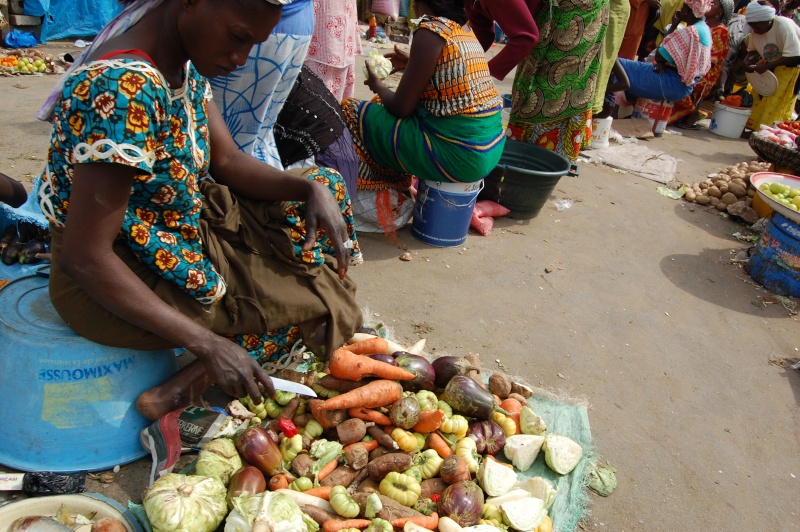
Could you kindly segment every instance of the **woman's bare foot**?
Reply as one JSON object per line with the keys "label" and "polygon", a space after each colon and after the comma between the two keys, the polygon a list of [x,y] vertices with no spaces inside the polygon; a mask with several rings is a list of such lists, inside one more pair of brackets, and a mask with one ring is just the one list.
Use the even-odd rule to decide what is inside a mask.
{"label": "woman's bare foot", "polygon": [[202,363],[196,360],[185,366],[163,383],[148,390],[139,395],[136,402],[136,408],[144,417],[151,421],[155,421],[170,412],[190,405],[199,406],[207,406],[203,398],[204,393],[210,384],[210,379]]}

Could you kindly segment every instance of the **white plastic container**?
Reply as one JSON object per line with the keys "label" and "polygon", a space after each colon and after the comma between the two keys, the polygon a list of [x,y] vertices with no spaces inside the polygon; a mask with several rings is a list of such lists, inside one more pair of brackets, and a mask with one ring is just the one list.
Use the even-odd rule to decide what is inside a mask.
{"label": "white plastic container", "polygon": [[717,135],[729,138],[740,138],[746,125],[748,119],[751,113],[751,109],[747,109],[727,106],[719,102],[715,102],[714,111],[709,128],[709,131]]}
{"label": "white plastic container", "polygon": [[612,116],[600,119],[592,119],[592,125],[591,148],[596,149],[601,149],[609,146],[609,142],[611,127],[613,120]]}

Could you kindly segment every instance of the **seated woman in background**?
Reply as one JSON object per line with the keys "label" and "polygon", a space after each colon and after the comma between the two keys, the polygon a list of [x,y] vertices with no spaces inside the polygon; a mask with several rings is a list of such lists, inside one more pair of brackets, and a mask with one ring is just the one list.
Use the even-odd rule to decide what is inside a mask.
{"label": "seated woman in background", "polygon": [[675,103],[668,122],[684,129],[697,129],[696,123],[700,118],[699,107],[703,100],[710,96],[716,96],[716,90],[723,64],[727,57],[730,49],[729,34],[727,26],[733,12],[733,0],[714,0],[712,8],[705,14],[706,22],[710,29],[712,38],[711,55],[711,66],[707,73],[696,83],[691,95]]}
{"label": "seated woman in background", "polygon": [[[429,181],[470,183],[483,179],[498,164],[505,141],[501,115],[502,100],[491,78],[484,53],[473,32],[463,25],[467,22],[462,0],[415,0],[415,12],[421,19],[408,56],[396,52],[391,55],[395,69],[405,71],[395,92],[389,89],[370,68],[365,83],[378,97],[373,102],[347,98],[343,103],[344,113],[359,156],[359,196],[362,190],[377,191],[376,203],[381,204],[383,194],[388,205],[388,190],[407,191],[411,185],[413,176]],[[384,227],[384,232],[393,233],[394,227]]]}
{"label": "seated woman in background", "polygon": [[[626,98],[631,102],[638,98],[643,98],[655,100],[679,101],[691,94],[696,83],[709,69],[711,65],[710,53],[711,37],[710,30],[703,17],[711,6],[712,0],[687,0],[684,5],[674,16],[672,26],[659,47],[654,52],[654,62],[642,62],[619,59],[630,81],[630,87],[626,93]],[[687,27],[681,26],[681,22],[687,23]]]}
{"label": "seated woman in background", "polygon": [[272,394],[272,381],[260,364],[285,356],[299,339],[321,356],[343,344],[363,322],[355,297],[355,285],[346,275],[349,260],[346,193],[340,174],[324,168],[308,172],[313,179],[277,170],[238,149],[212,99],[207,76],[224,76],[245,63],[252,46],[266,40],[281,15],[281,0],[245,0],[224,3],[217,0],[135,0],[95,38],[93,45],[66,75],[38,116],[53,120],[51,145],[38,196],[51,228],[53,257],[49,282],[52,304],[67,324],[79,334],[99,344],[145,350],[185,347],[198,358],[160,385],[141,393],[136,406],[147,419],[156,419],[182,406],[202,404],[202,392],[213,382],[232,397],[251,396],[257,404],[262,400],[259,385]]}
{"label": "seated woman in background", "polygon": [[771,96],[762,96],[753,91],[754,103],[746,127],[757,131],[761,124],[770,125],[777,121],[791,120],[796,98],[795,87],[800,68],[800,29],[794,21],[788,18],[777,16],[773,7],[753,1],[747,7],[745,14],[746,20],[752,30],[749,36],[748,53],[744,58],[745,71],[761,74],[769,70],[778,78],[778,88]]}

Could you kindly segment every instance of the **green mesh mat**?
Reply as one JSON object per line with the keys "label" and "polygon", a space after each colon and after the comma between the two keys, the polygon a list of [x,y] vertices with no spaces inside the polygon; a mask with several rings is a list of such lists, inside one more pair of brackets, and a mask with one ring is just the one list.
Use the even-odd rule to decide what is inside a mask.
{"label": "green mesh mat", "polygon": [[591,459],[592,441],[588,416],[586,408],[536,395],[527,399],[535,413],[543,418],[547,426],[547,432],[567,436],[580,444],[583,450],[583,457],[574,470],[568,475],[560,475],[551,470],[545,462],[542,450],[533,465],[526,472],[518,473],[518,476],[529,478],[539,476],[548,480],[559,490],[556,499],[548,512],[553,522],[554,530],[558,532],[572,532],[586,513],[589,498],[584,488],[585,480]]}

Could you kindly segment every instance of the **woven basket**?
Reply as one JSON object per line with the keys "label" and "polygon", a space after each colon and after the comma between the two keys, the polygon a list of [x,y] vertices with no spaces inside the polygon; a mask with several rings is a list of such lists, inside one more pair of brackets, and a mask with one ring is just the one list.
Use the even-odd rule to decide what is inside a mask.
{"label": "woven basket", "polygon": [[754,132],[749,139],[749,145],[758,156],[765,161],[773,164],[775,168],[788,169],[791,173],[796,175],[800,170],[800,151],[792,148],[789,148],[767,140]]}

